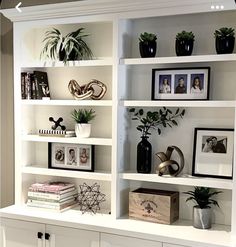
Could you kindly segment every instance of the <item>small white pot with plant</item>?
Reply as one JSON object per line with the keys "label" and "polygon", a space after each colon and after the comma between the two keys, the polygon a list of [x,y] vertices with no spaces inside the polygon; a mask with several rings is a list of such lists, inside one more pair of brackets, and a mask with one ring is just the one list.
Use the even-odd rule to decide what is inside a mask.
{"label": "small white pot with plant", "polygon": [[190,195],[191,196],[186,199],[186,202],[192,200],[197,204],[193,207],[193,226],[196,228],[203,229],[207,229],[211,228],[212,217],[212,213],[211,206],[209,205],[214,205],[219,207],[219,205],[217,201],[211,198],[214,196],[222,192],[220,191],[216,191],[216,190],[204,187],[195,187],[193,191],[184,192],[184,194]]}
{"label": "small white pot with plant", "polygon": [[94,112],[91,108],[90,110],[84,109],[80,109],[78,110],[74,109],[71,114],[72,117],[75,121],[76,122],[75,127],[75,132],[77,137],[82,138],[86,138],[90,137],[91,131],[91,125],[89,122],[95,118],[95,110]]}

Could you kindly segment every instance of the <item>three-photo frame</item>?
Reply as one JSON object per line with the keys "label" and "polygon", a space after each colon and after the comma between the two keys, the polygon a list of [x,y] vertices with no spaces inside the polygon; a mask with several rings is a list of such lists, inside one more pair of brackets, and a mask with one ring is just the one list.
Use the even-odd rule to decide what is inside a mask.
{"label": "three-photo frame", "polygon": [[210,67],[203,67],[199,68],[178,68],[152,69],[152,88],[151,99],[154,100],[209,100],[210,71]]}
{"label": "three-photo frame", "polygon": [[61,169],[71,170],[86,171],[93,172],[94,170],[94,146],[92,145],[76,144],[54,143],[49,143],[48,146],[48,167],[50,168]]}

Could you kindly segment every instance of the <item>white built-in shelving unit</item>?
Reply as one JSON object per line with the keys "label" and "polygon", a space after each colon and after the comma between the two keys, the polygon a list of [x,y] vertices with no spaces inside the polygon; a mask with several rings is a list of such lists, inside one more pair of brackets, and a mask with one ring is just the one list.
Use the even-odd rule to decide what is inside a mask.
{"label": "white built-in shelving unit", "polygon": [[[97,228],[112,226],[109,232],[124,231],[131,236],[192,246],[208,246],[221,247],[232,246],[236,237],[236,214],[233,210],[236,206],[236,176],[231,180],[225,179],[191,177],[193,148],[194,127],[235,128],[236,92],[235,77],[236,54],[216,55],[214,44],[214,30],[224,26],[236,27],[235,1],[229,0],[224,1],[224,10],[211,10],[210,5],[221,2],[217,0],[185,1],[172,1],[139,0],[134,4],[132,0],[112,1],[105,0],[99,1],[89,0],[54,5],[23,8],[23,12],[19,14],[12,10],[3,10],[4,15],[14,21],[14,64],[15,140],[15,205],[2,210],[2,216],[20,219],[24,216],[32,222],[36,217],[46,220],[46,213],[38,209],[32,209],[25,206],[28,186],[33,182],[60,179],[74,182],[78,186],[84,182],[91,184],[96,182],[101,185],[101,191],[106,194],[106,202],[102,206],[102,213],[94,217],[84,214],[81,219],[76,216],[80,213],[75,209],[60,214],[56,213],[50,214],[48,222],[59,221],[61,225],[87,224]],[[151,101],[152,68],[210,67],[211,71],[209,100],[165,101]],[[186,108],[186,114],[175,129],[166,130],[159,136],[154,133],[150,138],[153,148],[153,170],[151,174],[137,174],[136,169],[136,148],[139,138],[135,122],[131,120],[127,112],[128,107],[140,107],[146,110],[163,107],[161,106]],[[139,187],[144,187],[180,191],[180,220],[173,225],[164,225],[128,220],[128,192]],[[91,34],[85,39],[93,52],[95,59],[87,61],[71,61],[65,65],[60,62],[40,61],[39,56],[45,31],[55,27],[66,33],[79,27],[85,27],[85,31]],[[47,163],[49,142],[95,145],[95,172],[89,172],[49,169]],[[217,198],[221,208],[214,208],[214,227],[209,231],[198,230],[191,226],[193,204],[185,202],[186,196],[182,192],[192,189],[195,185],[219,189],[223,191]],[[93,108],[96,112],[96,118],[92,124],[92,137],[86,139],[37,136],[38,128],[50,128],[48,117],[63,117],[65,125],[72,130],[74,125],[69,113],[75,108]],[[51,95],[51,100],[21,100],[20,75],[22,71],[33,71],[36,70],[47,71]],[[159,177],[155,172],[157,161],[154,154],[159,151],[165,151],[168,145],[175,145],[181,148],[185,157],[185,166],[181,177]],[[107,92],[103,100],[74,100],[68,90],[68,83],[72,78],[82,84],[93,79],[99,79],[107,85]],[[175,34],[183,30],[191,30],[195,35],[194,55],[186,57],[176,57],[174,48]],[[157,54],[155,58],[140,58],[138,47],[138,36],[144,31],[157,33]],[[232,167],[236,169],[235,158]],[[111,211],[111,215],[103,214]]]}

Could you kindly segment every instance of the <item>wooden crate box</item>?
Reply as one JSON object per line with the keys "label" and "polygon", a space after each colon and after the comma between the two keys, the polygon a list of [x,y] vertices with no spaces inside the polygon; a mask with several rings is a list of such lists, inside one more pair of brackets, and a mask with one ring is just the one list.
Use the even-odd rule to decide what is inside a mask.
{"label": "wooden crate box", "polygon": [[156,222],[154,223],[170,224],[179,219],[179,192],[158,190],[152,189],[140,188],[129,193],[129,218],[137,219],[147,221]]}

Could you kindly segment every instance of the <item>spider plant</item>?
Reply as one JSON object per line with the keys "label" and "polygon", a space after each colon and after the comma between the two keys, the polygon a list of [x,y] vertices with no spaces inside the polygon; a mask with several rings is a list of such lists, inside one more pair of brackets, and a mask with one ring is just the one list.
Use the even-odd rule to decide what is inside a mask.
{"label": "spider plant", "polygon": [[43,41],[45,44],[40,56],[42,60],[43,59],[47,58],[47,59],[64,61],[62,62],[66,63],[69,60],[76,60],[91,59],[92,57],[92,53],[90,49],[86,43],[83,39],[83,38],[88,36],[88,34],[84,34],[84,28],[79,28],[78,30],[69,33],[65,36],[64,37],[58,29],[54,28],[52,30],[46,31],[45,36],[46,36]]}

